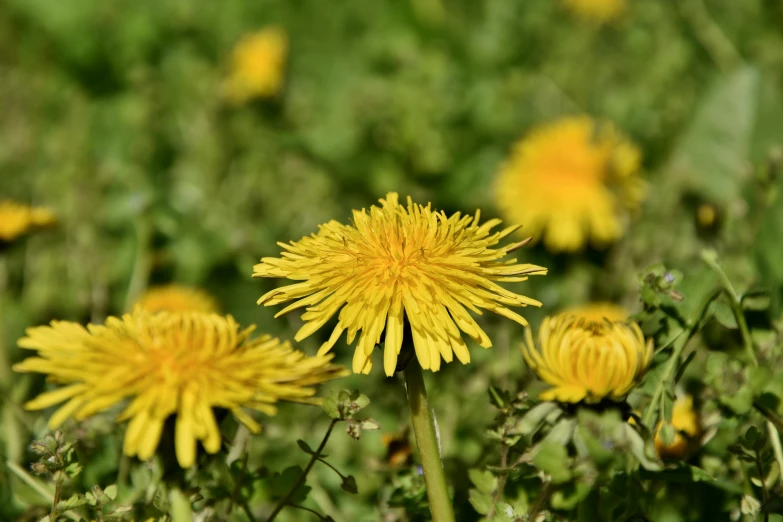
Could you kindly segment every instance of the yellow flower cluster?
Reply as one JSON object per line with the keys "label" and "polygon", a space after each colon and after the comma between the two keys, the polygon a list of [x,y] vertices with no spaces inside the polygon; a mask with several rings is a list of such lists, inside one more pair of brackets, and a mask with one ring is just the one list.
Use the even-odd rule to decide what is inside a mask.
{"label": "yellow flower cluster", "polygon": [[285,250],[281,258],[264,258],[254,268],[254,277],[289,278],[297,283],[267,292],[258,302],[268,306],[294,301],[275,316],[305,307],[304,325],[295,336],[297,342],[312,334],[338,313],[338,322],[328,341],[321,346],[319,354],[326,354],[346,330],[349,345],[360,334],[353,361],[353,372],[369,373],[372,366],[371,356],[385,329],[384,366],[386,376],[394,373],[403,343],[403,321],[407,316],[416,355],[422,368],[438,371],[442,360],[451,362],[454,355],[465,365],[471,358],[461,332],[465,333],[482,347],[491,347],[492,342],[468,311],[480,314],[483,308],[526,326],[526,320],[506,306],[541,306],[538,301],[509,291],[496,282],[523,282],[531,275],[544,275],[547,269],[534,265],[517,263],[515,259],[502,260],[510,253],[524,245],[526,241],[499,247],[495,246],[519,227],[513,226],[491,232],[501,221],[495,218],[479,225],[479,212],[474,216],[455,214],[449,217],[426,206],[415,204],[408,198],[407,207],[399,204],[397,194],[391,193],[369,210],[354,211],[351,226],[332,221],[321,226],[318,233],[289,244],[279,243]]}
{"label": "yellow flower cluster", "polygon": [[579,250],[589,241],[602,245],[616,240],[622,235],[627,214],[640,206],[644,192],[644,185],[637,175],[641,158],[639,150],[624,139],[611,124],[596,122],[587,117],[571,117],[541,127],[517,143],[510,156],[499,170],[496,186],[497,206],[512,222],[525,224],[526,232],[537,238],[542,238],[547,248],[554,252]]}
{"label": "yellow flower cluster", "polygon": [[176,417],[175,437],[176,457],[181,467],[191,467],[195,462],[197,440],[210,454],[220,450],[221,439],[213,408],[227,409],[253,432],[261,430],[259,424],[244,410],[249,408],[272,416],[277,412],[274,403],[280,400],[315,403],[313,386],[345,374],[345,369],[330,363],[331,356],[307,357],[289,344],[268,336],[250,339],[253,327],[241,329],[232,317],[196,312],[151,312],[138,308],[131,314],[108,318],[103,325],[83,325],[65,321],[53,321],[50,326],[29,328],[19,347],[38,351],[38,356],[29,358],[14,366],[15,371],[47,374],[50,381],[61,386],[30,401],[25,407],[37,410],[64,403],[51,417],[49,424],[53,430],[70,417],[81,420],[129,400],[119,419],[128,422],[124,443],[124,453],[145,460],[151,458],[157,448],[166,419],[171,416]]}
{"label": "yellow flower cluster", "polygon": [[11,201],[0,201],[0,241],[11,242],[35,229],[53,225],[56,221],[55,215],[50,209],[39,207],[32,207]]}
{"label": "yellow flower cluster", "polygon": [[245,36],[238,42],[232,53],[229,75],[223,86],[224,96],[230,101],[237,104],[241,104],[257,97],[269,97],[277,94],[283,83],[288,46],[286,33],[279,27],[268,27]]}

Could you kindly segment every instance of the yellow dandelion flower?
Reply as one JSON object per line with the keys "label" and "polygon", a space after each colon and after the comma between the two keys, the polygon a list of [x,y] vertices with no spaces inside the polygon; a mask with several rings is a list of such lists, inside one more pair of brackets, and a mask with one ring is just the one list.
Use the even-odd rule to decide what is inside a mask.
{"label": "yellow dandelion flower", "polygon": [[176,284],[171,284],[149,288],[138,301],[136,305],[151,312],[166,311],[178,312],[193,311],[209,313],[218,312],[219,308],[215,299],[207,293],[199,289]]}
{"label": "yellow dandelion flower", "polygon": [[255,97],[269,97],[275,95],[281,88],[284,76],[284,69],[288,48],[287,34],[279,27],[269,27],[245,36],[238,42],[232,53],[230,70],[229,75],[223,85],[224,95],[229,101],[238,104],[244,103]]}
{"label": "yellow dandelion flower", "polygon": [[345,225],[334,221],[321,225],[318,233],[289,244],[278,243],[285,251],[280,258],[264,258],[254,268],[254,277],[282,277],[300,282],[270,291],[257,302],[269,306],[294,301],[275,316],[307,306],[302,316],[305,324],[295,336],[298,341],[314,333],[339,311],[338,322],[328,341],[323,344],[318,353],[326,354],[345,330],[350,345],[361,330],[353,361],[353,372],[370,373],[372,353],[385,329],[384,367],[386,375],[393,376],[403,341],[403,321],[406,314],[411,328],[414,350],[422,368],[438,371],[442,360],[451,362],[454,354],[465,365],[471,358],[460,331],[464,332],[484,348],[491,347],[491,340],[467,311],[479,314],[485,309],[525,325],[526,320],[505,306],[540,306],[539,301],[508,291],[495,282],[523,282],[531,275],[544,275],[546,268],[529,264],[517,264],[515,259],[500,260],[527,242],[492,248],[519,227],[513,226],[491,233],[501,220],[493,219],[479,226],[479,211],[474,217],[457,213],[449,217],[426,206],[414,204],[410,197],[406,208],[399,204],[397,194],[391,193],[369,210],[353,211],[353,224]]}
{"label": "yellow dandelion flower", "polygon": [[643,181],[636,175],[640,165],[640,154],[637,148],[625,141],[610,123],[600,124],[587,117],[571,117],[539,128],[516,144],[509,158],[500,168],[496,185],[496,199],[500,210],[512,221],[525,224],[533,236],[543,237],[544,244],[552,251],[574,251],[581,248],[590,240],[598,244],[605,244],[619,238],[623,231],[624,219],[640,206],[644,191]]}
{"label": "yellow dandelion flower", "polygon": [[587,21],[600,24],[614,21],[622,15],[626,8],[626,0],[565,0],[565,5],[569,11],[580,18]]}
{"label": "yellow dandelion flower", "polygon": [[612,303],[600,302],[573,307],[568,309],[564,313],[572,314],[590,321],[596,321],[600,322],[604,319],[611,321],[624,321],[628,319],[628,312],[623,308]]}
{"label": "yellow dandelion flower", "polygon": [[655,447],[658,454],[661,458],[674,459],[680,459],[684,458],[692,447],[692,443],[696,440],[701,430],[698,416],[693,407],[693,399],[690,395],[676,399],[672,412],[671,424],[676,431],[673,441],[669,445],[665,445],[659,434],[662,424],[663,423],[659,423],[655,435]]}
{"label": "yellow dandelion flower", "polygon": [[53,225],[56,221],[55,215],[50,209],[39,207],[31,207],[11,201],[0,201],[0,241],[11,242],[35,229]]}
{"label": "yellow dandelion flower", "polygon": [[526,342],[522,347],[523,355],[529,367],[544,381],[553,386],[540,395],[540,399],[572,403],[583,401],[595,404],[603,399],[620,400],[637,384],[648,368],[652,355],[652,343],[645,341],[638,324],[606,320],[593,321],[568,313],[545,318],[539,330],[539,349],[535,346],[530,328],[526,330]]}
{"label": "yellow dandelion flower", "polygon": [[38,356],[29,358],[14,366],[15,371],[45,373],[51,381],[64,386],[42,394],[25,405],[29,409],[38,410],[65,402],[50,418],[49,425],[53,430],[70,417],[82,420],[127,399],[131,400],[118,419],[129,422],[124,441],[124,453],[146,460],[152,457],[158,445],[165,420],[172,415],[176,417],[174,438],[178,463],[185,468],[194,465],[197,441],[201,441],[207,452],[217,453],[222,441],[212,408],[227,409],[253,432],[259,432],[260,426],[244,409],[256,410],[271,416],[276,413],[275,402],[279,400],[317,403],[312,386],[348,373],[343,368],[330,363],[331,357],[307,357],[289,344],[268,336],[250,339],[252,328],[241,329],[232,317],[196,312],[171,313],[165,312],[154,313],[138,308],[131,314],[108,318],[104,325],[82,325],[65,321],[53,321],[50,326],[29,328],[19,343],[20,347],[38,351]]}

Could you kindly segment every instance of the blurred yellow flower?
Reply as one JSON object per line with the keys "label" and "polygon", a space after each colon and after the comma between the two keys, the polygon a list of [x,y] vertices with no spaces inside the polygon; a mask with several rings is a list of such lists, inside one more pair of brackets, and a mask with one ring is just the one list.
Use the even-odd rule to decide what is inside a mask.
{"label": "blurred yellow flower", "polygon": [[613,322],[605,320],[591,321],[577,315],[565,313],[545,318],[539,330],[539,346],[537,350],[530,328],[526,329],[526,341],[522,347],[522,353],[529,367],[544,381],[553,386],[539,395],[542,400],[575,403],[582,401],[593,403],[599,402],[603,399],[620,400],[637,384],[648,368],[652,355],[652,342],[646,342],[638,325],[619,321]]}
{"label": "blurred yellow flower", "polygon": [[692,447],[701,430],[698,416],[693,407],[693,398],[690,396],[684,396],[675,401],[672,413],[671,424],[675,430],[675,435],[673,441],[667,446],[660,437],[660,430],[663,424],[659,422],[655,436],[655,447],[658,454],[661,458],[674,459],[680,459],[684,458]]}
{"label": "blurred yellow flower", "polygon": [[150,288],[139,299],[137,305],[142,308],[151,312],[166,311],[178,312],[193,311],[209,313],[218,312],[219,308],[215,299],[204,291],[199,289],[177,284],[169,284]]}
{"label": "blurred yellow flower", "polygon": [[38,356],[29,358],[14,366],[15,371],[47,374],[50,381],[64,386],[42,394],[25,405],[29,409],[38,410],[65,402],[50,418],[49,425],[53,430],[70,417],[81,420],[111,407],[127,398],[130,402],[118,418],[129,422],[124,441],[124,453],[146,460],[152,457],[158,445],[165,420],[170,416],[176,416],[175,438],[176,458],[184,469],[195,463],[197,441],[201,441],[208,453],[217,453],[222,441],[212,408],[227,409],[253,432],[259,432],[260,426],[243,408],[256,410],[272,416],[276,413],[275,402],[279,400],[317,403],[312,386],[347,373],[345,369],[330,363],[331,357],[309,357],[270,336],[249,339],[253,327],[242,330],[232,317],[194,312],[177,313],[165,312],[154,313],[138,308],[131,314],[108,318],[104,325],[83,326],[68,321],[53,321],[50,326],[29,328],[19,343],[20,347],[38,351]]}
{"label": "blurred yellow flower", "polygon": [[507,161],[501,166],[496,183],[496,197],[499,209],[513,222],[524,223],[534,237],[542,237],[547,248],[554,252],[579,250],[590,240],[600,245],[619,239],[623,232],[624,220],[630,212],[638,208],[643,198],[644,184],[637,174],[640,164],[640,151],[621,136],[611,124],[595,122],[588,117],[571,117],[541,127],[517,143]]}
{"label": "blurred yellow flower", "polygon": [[625,11],[626,5],[626,0],[565,0],[566,7],[575,15],[585,20],[596,23],[604,23],[612,21],[616,19]]}
{"label": "blurred yellow flower", "polygon": [[399,205],[397,193],[391,193],[369,210],[354,211],[351,226],[333,220],[321,226],[318,233],[289,244],[278,243],[286,250],[280,258],[264,258],[254,268],[254,277],[288,278],[298,283],[270,291],[258,300],[267,307],[294,300],[275,317],[299,308],[308,307],[302,317],[305,323],[294,338],[301,340],[315,332],[339,311],[339,320],[328,341],[321,346],[319,354],[327,353],[345,330],[350,345],[361,330],[353,361],[353,372],[370,373],[372,353],[385,329],[384,366],[386,375],[393,376],[403,341],[403,319],[407,314],[416,355],[422,368],[438,371],[442,360],[451,363],[454,353],[463,364],[469,363],[470,357],[460,329],[486,349],[492,345],[490,339],[468,312],[480,313],[485,309],[525,325],[525,319],[505,306],[541,306],[538,301],[506,290],[495,282],[520,282],[532,275],[546,275],[546,268],[529,264],[517,264],[516,259],[500,260],[527,242],[492,248],[519,227],[513,226],[490,233],[501,221],[495,218],[479,226],[479,211],[474,217],[457,213],[450,217],[408,199],[407,207]]}
{"label": "blurred yellow flower", "polygon": [[232,52],[229,76],[225,81],[223,87],[224,96],[230,101],[237,104],[242,104],[256,97],[269,97],[275,95],[280,89],[283,82],[285,65],[288,49],[288,43],[286,34],[280,27],[268,27],[244,36],[236,45]]}
{"label": "blurred yellow flower", "polygon": [[598,302],[574,307],[567,309],[564,313],[575,315],[590,321],[596,321],[600,322],[604,319],[611,321],[625,321],[628,317],[627,311],[623,308],[614,304],[605,302]]}
{"label": "blurred yellow flower", "polygon": [[53,225],[56,221],[55,215],[50,209],[41,207],[32,207],[11,201],[0,201],[0,241],[10,242],[26,234],[35,229]]}

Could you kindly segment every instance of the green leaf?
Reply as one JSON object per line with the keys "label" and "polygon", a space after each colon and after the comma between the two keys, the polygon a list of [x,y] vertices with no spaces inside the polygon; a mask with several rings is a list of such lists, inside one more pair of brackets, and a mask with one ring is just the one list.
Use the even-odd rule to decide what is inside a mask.
{"label": "green leaf", "polygon": [[[307,443],[303,440],[299,439],[297,443],[300,449],[307,454],[311,455],[315,455],[316,453],[315,451],[311,449]],[[325,454],[319,454],[319,458],[325,458],[329,456]]]}
{"label": "green leaf", "polygon": [[658,459],[654,449],[651,444],[647,444],[641,436],[631,425],[626,423],[623,427],[625,437],[632,455],[633,455],[646,470],[655,471],[662,469],[662,464]]}
{"label": "green leaf", "polygon": [[63,507],[64,510],[74,509],[82,506],[88,503],[87,499],[83,496],[78,494],[73,494],[68,500],[64,502]]}
{"label": "green leaf", "polygon": [[688,367],[694,359],[696,354],[695,350],[689,353],[682,362],[675,373],[674,382],[675,386],[679,382]]}
{"label": "green leaf", "polygon": [[[297,482],[303,471],[299,466],[291,466],[280,472],[276,472],[271,475],[268,481],[270,488],[271,495],[278,498],[284,496],[294,485]],[[303,484],[297,488],[290,500],[291,503],[300,503],[304,501],[311,488]]]}
{"label": "green leaf", "polygon": [[716,320],[724,327],[730,329],[738,329],[738,324],[733,311],[724,298],[714,300],[712,307],[712,312]]}
{"label": "green leaf", "polygon": [[751,367],[748,371],[748,383],[756,395],[760,394],[768,384],[772,381],[773,375],[772,370],[767,366],[759,366],[757,367]]}
{"label": "green leaf", "polygon": [[104,494],[112,500],[114,500],[115,499],[117,495],[118,489],[116,484],[111,484],[113,485],[107,486],[104,490]]}
{"label": "green leaf", "polygon": [[695,117],[674,151],[669,167],[670,171],[682,184],[686,190],[691,190],[700,195],[706,200],[721,204],[729,203],[739,196],[751,139],[758,96],[758,73],[753,67],[745,67],[717,80],[700,104]]}
{"label": "green leaf", "polygon": [[507,401],[506,392],[497,389],[493,386],[490,386],[488,391],[490,398],[490,402],[497,408],[502,410],[505,406]]}
{"label": "green leaf", "polygon": [[554,509],[569,511],[574,509],[578,504],[588,496],[592,488],[591,484],[584,482],[577,482],[574,484],[569,484],[564,487],[559,489],[552,494],[551,500],[551,504]]}
{"label": "green leaf", "polygon": [[771,301],[771,296],[769,291],[761,289],[757,289],[746,292],[741,298],[741,305],[743,309],[753,311],[764,311],[769,308]]}
{"label": "green leaf", "polygon": [[357,411],[366,408],[370,403],[370,399],[366,395],[362,394],[358,390],[351,392],[350,397],[352,402],[358,407]]}
{"label": "green leaf", "polygon": [[735,414],[739,415],[743,415],[747,413],[751,410],[753,403],[753,390],[749,387],[743,387],[733,394],[722,394],[720,397],[720,402],[734,411]]}
{"label": "green leaf", "polygon": [[341,488],[345,491],[352,494],[358,494],[358,489],[354,476],[349,475],[345,477],[344,476],[342,481]]}
{"label": "green leaf", "polygon": [[192,522],[193,520],[191,505],[190,501],[186,497],[180,489],[172,489],[169,494],[169,498],[171,505],[172,522]]}
{"label": "green leaf", "polygon": [[333,390],[323,401],[322,408],[330,418],[336,419],[340,419],[341,417],[338,407],[339,402],[338,397],[338,392]]}
{"label": "green leaf", "polygon": [[544,402],[530,409],[522,418],[513,429],[509,431],[510,434],[529,435],[533,434],[541,425],[547,417],[558,409],[557,403],[552,402]]}
{"label": "green leaf", "polygon": [[488,514],[491,510],[493,505],[491,496],[482,493],[475,489],[471,489],[469,492],[469,501],[476,511],[480,514],[484,515]]}
{"label": "green leaf", "polygon": [[558,484],[566,482],[570,480],[572,476],[569,459],[566,447],[560,444],[553,442],[542,442],[538,447],[533,460],[533,464],[541,470],[550,475],[553,483]]}
{"label": "green leaf", "polygon": [[775,200],[769,204],[760,222],[758,232],[755,239],[756,257],[760,270],[765,280],[769,280],[779,287],[783,282],[783,265],[780,261],[783,257],[783,219],[783,176],[778,176],[778,181],[775,190]]}
{"label": "green leaf", "polygon": [[658,433],[662,443],[666,446],[670,446],[674,441],[676,433],[675,429],[673,425],[667,422],[666,422],[661,425],[660,431]]}
{"label": "green leaf", "polygon": [[570,441],[573,435],[576,425],[576,420],[572,419],[561,419],[544,438],[542,442],[551,442],[565,447]]}
{"label": "green leaf", "polygon": [[376,420],[372,419],[366,419],[362,420],[360,424],[362,431],[367,431],[367,430],[371,431],[380,429],[380,425]]}
{"label": "green leaf", "polygon": [[468,472],[469,479],[480,492],[488,495],[494,493],[498,485],[498,479],[491,472],[474,469],[470,469]]}

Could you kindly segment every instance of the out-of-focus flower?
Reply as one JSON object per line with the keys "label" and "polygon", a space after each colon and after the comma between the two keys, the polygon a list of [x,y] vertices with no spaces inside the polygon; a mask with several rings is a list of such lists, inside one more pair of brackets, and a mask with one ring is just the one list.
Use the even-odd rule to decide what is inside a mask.
{"label": "out-of-focus flower", "polygon": [[137,305],[142,308],[151,312],[166,311],[179,312],[192,311],[210,313],[218,312],[219,308],[215,299],[203,290],[182,285],[170,284],[150,288],[139,299]]}
{"label": "out-of-focus flower", "polygon": [[617,19],[622,15],[626,8],[626,0],[564,0],[566,7],[574,14],[584,20],[600,24],[610,22]]}
{"label": "out-of-focus flower", "polygon": [[544,381],[553,387],[541,393],[540,399],[569,403],[585,402],[594,403],[607,399],[619,401],[638,383],[648,368],[652,355],[652,342],[646,342],[638,324],[607,320],[591,321],[577,315],[565,313],[544,319],[539,331],[537,349],[530,329],[526,329],[526,342],[522,347],[522,353],[529,367]]}
{"label": "out-of-focus flower", "polygon": [[244,36],[236,45],[232,52],[230,71],[228,77],[224,82],[223,89],[224,96],[233,103],[241,104],[257,97],[269,97],[275,95],[280,89],[283,83],[288,44],[286,33],[280,27],[268,27]]}
{"label": "out-of-focus flower", "polygon": [[606,244],[619,238],[623,234],[626,217],[640,206],[644,193],[644,182],[637,176],[640,165],[640,151],[622,137],[610,123],[599,123],[588,117],[570,117],[538,128],[516,144],[510,156],[500,169],[496,184],[496,197],[499,208],[511,221],[525,224],[526,230],[536,237],[542,238],[547,248],[554,252],[579,250],[590,240],[597,244]]}
{"label": "out-of-focus flower", "polygon": [[614,304],[606,302],[597,302],[570,308],[564,311],[564,313],[572,314],[590,321],[602,321],[604,318],[611,322],[628,320],[628,312],[623,308]]}
{"label": "out-of-focus flower", "polygon": [[331,357],[307,357],[289,344],[268,336],[250,339],[252,327],[242,330],[232,317],[195,312],[183,313],[160,312],[154,313],[138,308],[131,314],[108,318],[104,325],[83,325],[65,321],[53,321],[50,326],[29,328],[18,346],[38,351],[38,356],[29,358],[14,366],[15,371],[45,373],[50,381],[64,386],[42,394],[25,405],[29,409],[38,410],[65,402],[50,418],[49,425],[53,430],[70,417],[81,420],[105,410],[126,399],[131,400],[118,419],[129,421],[124,442],[124,453],[146,460],[152,457],[159,443],[165,420],[170,416],[177,418],[174,438],[178,463],[185,468],[194,465],[197,441],[201,441],[208,453],[220,450],[221,437],[212,408],[227,409],[255,434],[261,427],[244,409],[256,410],[272,416],[276,413],[275,402],[284,400],[317,404],[313,385],[347,374],[345,369],[330,363]]}
{"label": "out-of-focus flower", "polygon": [[391,193],[369,210],[354,211],[351,226],[332,221],[321,226],[318,233],[289,244],[279,244],[286,250],[280,258],[264,258],[254,268],[254,277],[289,278],[298,283],[270,291],[258,300],[267,306],[293,301],[276,316],[307,306],[302,318],[306,322],[294,338],[300,340],[312,334],[339,311],[339,320],[328,341],[317,352],[322,355],[331,349],[345,330],[349,345],[361,330],[353,361],[353,372],[370,373],[372,353],[385,329],[384,372],[390,376],[394,373],[403,341],[403,321],[406,314],[410,325],[415,352],[422,368],[438,371],[442,360],[451,362],[454,354],[465,365],[471,358],[460,331],[465,332],[484,348],[491,347],[491,341],[467,310],[480,313],[483,308],[525,325],[526,320],[505,306],[541,306],[538,301],[509,291],[495,282],[524,282],[529,275],[546,275],[546,268],[529,264],[518,264],[515,259],[503,260],[508,254],[524,245],[525,241],[497,248],[492,248],[519,227],[513,226],[490,233],[501,221],[495,218],[479,226],[479,212],[474,216],[455,214],[450,217],[408,200],[407,208],[399,204],[397,194]]}
{"label": "out-of-focus flower", "polygon": [[661,458],[672,459],[681,459],[687,456],[688,452],[692,449],[693,445],[701,430],[698,415],[693,406],[693,398],[690,396],[684,396],[675,401],[672,412],[671,424],[675,430],[674,438],[670,444],[666,445],[660,436],[660,432],[662,424],[660,422],[656,430],[655,441],[655,447],[658,454]]}
{"label": "out-of-focus flower", "polygon": [[11,242],[28,233],[36,229],[47,227],[56,223],[56,218],[54,214],[50,209],[42,207],[32,207],[11,201],[0,201],[0,242]]}

